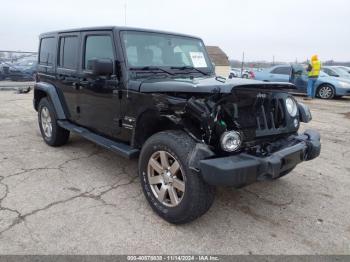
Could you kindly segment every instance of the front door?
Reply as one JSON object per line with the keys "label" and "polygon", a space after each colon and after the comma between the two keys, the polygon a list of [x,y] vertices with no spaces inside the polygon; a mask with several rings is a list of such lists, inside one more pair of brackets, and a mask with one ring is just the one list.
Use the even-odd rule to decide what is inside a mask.
{"label": "front door", "polygon": [[88,61],[94,59],[111,59],[112,61],[116,61],[116,57],[112,31],[98,31],[94,32],[86,32],[82,33],[82,52],[80,68],[81,72],[79,82],[79,91],[78,102],[80,118],[79,119],[78,124],[88,128],[97,133],[114,138],[117,138],[120,131],[119,123],[120,113],[120,100],[118,94],[118,86],[115,86],[108,84],[109,80],[115,80],[113,77],[109,79],[105,77],[93,76],[89,75]]}
{"label": "front door", "polygon": [[306,93],[308,78],[307,73],[305,69],[302,65],[293,65],[292,67],[291,78],[290,82],[294,84],[297,88],[296,92],[297,91],[299,93]]}

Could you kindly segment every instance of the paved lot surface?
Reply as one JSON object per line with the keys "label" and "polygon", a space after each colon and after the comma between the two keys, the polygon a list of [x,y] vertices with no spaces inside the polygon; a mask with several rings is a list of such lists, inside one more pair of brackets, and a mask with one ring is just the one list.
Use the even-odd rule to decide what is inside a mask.
{"label": "paved lot surface", "polygon": [[314,119],[308,127],[316,128],[322,132],[323,152],[317,160],[300,165],[288,176],[278,181],[260,183],[238,190],[219,187],[214,205],[208,213],[195,222],[182,226],[170,225],[154,214],[142,194],[137,175],[137,162],[123,159],[75,135],[71,136],[69,144],[60,148],[52,148],[45,145],[40,136],[35,112],[32,108],[32,94],[16,94],[12,91],[2,91],[0,98],[0,253],[7,254],[166,254],[192,253],[237,254],[350,254],[350,99],[327,101],[316,100],[308,103],[312,108]]}
{"label": "paved lot surface", "polygon": [[5,81],[0,81],[0,91],[7,90],[16,90],[25,88],[34,86],[33,85],[33,82],[23,81],[23,82]]}

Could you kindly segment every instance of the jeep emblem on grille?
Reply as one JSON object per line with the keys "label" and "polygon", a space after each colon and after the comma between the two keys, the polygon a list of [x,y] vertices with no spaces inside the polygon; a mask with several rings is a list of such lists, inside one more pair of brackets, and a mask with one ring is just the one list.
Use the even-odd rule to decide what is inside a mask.
{"label": "jeep emblem on grille", "polygon": [[257,96],[257,98],[266,98],[266,94],[260,93],[258,93]]}

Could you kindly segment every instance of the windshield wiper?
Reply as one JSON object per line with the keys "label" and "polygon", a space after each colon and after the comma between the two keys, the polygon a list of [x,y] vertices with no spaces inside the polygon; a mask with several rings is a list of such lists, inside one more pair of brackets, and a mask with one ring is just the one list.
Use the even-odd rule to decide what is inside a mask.
{"label": "windshield wiper", "polygon": [[208,75],[209,74],[199,69],[192,66],[173,66],[175,67],[171,67],[171,69],[186,70],[194,70],[204,75]]}
{"label": "windshield wiper", "polygon": [[156,70],[166,73],[170,75],[174,75],[175,74],[171,72],[160,67],[152,66],[146,66],[142,67],[130,67],[129,69],[133,71],[138,71],[136,70],[145,71],[156,71]]}

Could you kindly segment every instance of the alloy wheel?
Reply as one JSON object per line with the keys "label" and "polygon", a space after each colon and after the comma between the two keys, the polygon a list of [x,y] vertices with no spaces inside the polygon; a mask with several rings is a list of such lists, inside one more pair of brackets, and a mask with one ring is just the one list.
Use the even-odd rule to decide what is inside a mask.
{"label": "alloy wheel", "polygon": [[42,107],[40,114],[41,126],[44,133],[47,138],[50,138],[52,135],[52,122],[51,117],[49,111],[47,107]]}
{"label": "alloy wheel", "polygon": [[318,93],[320,97],[320,98],[324,99],[328,99],[332,97],[333,93],[333,91],[332,87],[326,85],[321,87],[320,88]]}
{"label": "alloy wheel", "polygon": [[157,151],[153,153],[149,160],[147,168],[148,181],[150,185],[152,192],[159,202],[166,206],[174,207],[179,205],[184,196],[185,190],[185,176],[183,171],[178,161],[174,156],[169,153],[165,151]]}

